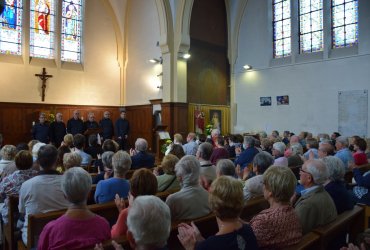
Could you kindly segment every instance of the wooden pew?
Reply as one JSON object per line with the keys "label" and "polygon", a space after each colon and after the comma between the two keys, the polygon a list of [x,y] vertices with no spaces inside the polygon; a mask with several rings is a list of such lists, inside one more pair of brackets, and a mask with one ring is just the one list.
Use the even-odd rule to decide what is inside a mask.
{"label": "wooden pew", "polygon": [[165,202],[168,196],[171,194],[178,192],[181,189],[171,189],[173,190],[169,190],[161,192],[157,192],[155,196],[156,196],[161,199],[161,200]]}
{"label": "wooden pew", "polygon": [[[45,225],[51,221],[56,219],[63,215],[66,211],[66,209],[62,209],[64,210],[52,211],[52,212],[36,214],[28,216],[28,233],[27,246],[23,243],[22,239],[18,240],[18,250],[26,249],[30,249],[36,247],[37,242],[40,235]],[[118,210],[114,202],[115,201],[107,203],[101,204],[97,204],[89,205],[88,208],[93,212],[107,219],[110,223],[117,220],[118,216]],[[128,201],[126,199],[126,205],[128,205]]]}
{"label": "wooden pew", "polygon": [[283,249],[287,250],[314,250],[319,249],[319,242],[320,237],[317,233],[311,232],[310,232],[305,235],[302,238],[299,243],[296,244],[285,248]]}
{"label": "wooden pew", "polygon": [[[193,220],[186,220],[181,222],[189,224],[193,221],[196,225],[204,238],[208,238],[210,236],[214,235],[218,232],[218,228],[215,214],[211,213],[211,214]],[[167,242],[168,244],[168,249],[175,250],[179,249],[183,250],[184,249],[181,244],[177,237],[178,231],[178,224],[180,224],[180,222],[174,222],[171,227],[171,230],[169,238]]]}
{"label": "wooden pew", "polygon": [[16,238],[17,238],[15,233],[17,220],[16,218],[16,214],[18,214],[18,209],[19,197],[17,196],[9,196],[8,209],[8,223],[3,225],[3,236],[4,234],[3,240],[4,238],[3,245],[3,249],[17,250],[16,243]]}
{"label": "wooden pew", "polygon": [[326,225],[317,228],[312,231],[320,235],[320,249],[340,249],[337,247],[341,247],[345,244],[345,240],[347,233],[349,236],[349,242],[353,242],[358,234],[363,231],[363,226],[364,208],[356,205],[352,210],[346,211],[341,214],[332,222]]}
{"label": "wooden pew", "polygon": [[247,201],[242,211],[240,218],[244,220],[245,221],[249,221],[257,214],[263,210],[269,208],[269,203],[265,200],[263,196],[260,196]]}
{"label": "wooden pew", "polygon": [[88,196],[87,203],[88,205],[93,204],[95,204],[95,200],[94,197],[96,189],[97,184],[92,184],[91,189]]}

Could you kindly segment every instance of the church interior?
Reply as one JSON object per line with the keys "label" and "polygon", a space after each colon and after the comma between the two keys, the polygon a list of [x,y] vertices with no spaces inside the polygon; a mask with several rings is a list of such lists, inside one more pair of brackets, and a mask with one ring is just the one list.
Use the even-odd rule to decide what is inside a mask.
{"label": "church interior", "polygon": [[[175,134],[181,134],[185,140],[189,132],[206,132],[207,125],[217,126],[222,135],[239,134],[257,134],[263,130],[269,135],[274,131],[291,131],[297,135],[302,131],[307,131],[316,136],[321,133],[330,134],[336,132],[349,137],[356,135],[365,138],[370,138],[370,104],[368,97],[370,82],[370,0],[312,0],[307,2],[321,2],[321,22],[318,29],[308,32],[311,37],[307,39],[302,32],[304,16],[299,11],[305,1],[297,0],[76,0],[81,6],[81,21],[78,25],[78,60],[65,60],[65,47],[67,42],[62,25],[66,20],[64,12],[64,0],[56,0],[54,9],[44,21],[53,37],[50,43],[50,56],[38,56],[34,50],[38,45],[31,27],[38,22],[32,19],[33,11],[43,0],[5,0],[0,3],[17,2],[21,19],[18,40],[11,41],[19,47],[17,53],[4,50],[6,33],[5,22],[0,18],[0,132],[3,137],[3,145],[30,141],[32,137],[31,130],[41,113],[45,113],[51,122],[57,113],[62,113],[65,123],[72,117],[75,110],[80,110],[82,120],[86,121],[90,112],[94,112],[96,121],[102,119],[105,111],[110,111],[112,121],[119,119],[121,110],[125,110],[130,126],[128,145],[133,148],[137,138],[144,138],[148,144],[148,151],[161,156],[156,129],[159,124],[173,138]],[[334,233],[340,231],[344,225],[357,233],[362,232],[365,215],[370,218],[370,207],[365,205],[363,210],[356,206],[354,210],[337,225],[304,237],[309,244],[297,249],[328,249]],[[338,45],[332,4],[344,5],[348,2],[357,4],[354,29],[341,30],[345,36],[353,32],[353,42]],[[290,2],[289,11],[285,9],[277,21],[276,5]],[[251,209],[260,209],[257,203],[251,205]],[[210,226],[207,221],[201,226],[205,229]],[[276,34],[279,24],[283,34]],[[199,113],[203,119],[199,128]],[[315,11],[311,9],[308,13],[315,16]],[[318,39],[314,32],[321,32]],[[298,179],[302,169],[298,169]]]}

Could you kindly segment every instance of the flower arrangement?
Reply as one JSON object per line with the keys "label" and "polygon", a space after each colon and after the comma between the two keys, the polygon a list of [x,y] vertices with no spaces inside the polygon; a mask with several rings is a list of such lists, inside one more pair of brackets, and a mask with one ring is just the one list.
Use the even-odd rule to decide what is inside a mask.
{"label": "flower arrangement", "polygon": [[212,129],[213,129],[213,125],[212,124],[208,124],[208,126],[207,124],[205,129],[206,131],[206,135],[211,135]]}
{"label": "flower arrangement", "polygon": [[49,114],[49,119],[48,120],[50,123],[55,121],[55,115],[52,113]]}
{"label": "flower arrangement", "polygon": [[161,148],[161,152],[164,154],[167,150],[168,146],[170,146],[172,144],[172,140],[169,139],[165,141],[166,142],[162,144]]}

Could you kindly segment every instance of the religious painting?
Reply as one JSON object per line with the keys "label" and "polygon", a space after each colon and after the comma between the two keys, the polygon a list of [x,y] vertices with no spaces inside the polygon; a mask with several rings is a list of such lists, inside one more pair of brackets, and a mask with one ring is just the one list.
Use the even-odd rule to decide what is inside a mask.
{"label": "religious painting", "polygon": [[61,48],[61,57],[62,61],[68,61],[77,63],[81,62],[81,44],[82,22],[82,8],[83,0],[63,0],[62,5],[62,34],[61,43],[62,41]]}
{"label": "religious painting", "polygon": [[54,58],[54,50],[55,28],[55,0],[31,0],[30,26],[30,55],[33,57],[52,59]]}
{"label": "religious painting", "polygon": [[198,134],[203,134],[205,131],[205,125],[204,123],[205,119],[205,115],[203,111],[201,110],[201,106],[196,106],[194,112],[194,123],[195,133]]}
{"label": "religious painting", "polygon": [[260,106],[271,106],[272,102],[271,100],[271,96],[269,97],[260,97]]}
{"label": "religious painting", "polygon": [[285,96],[279,96],[275,97],[277,98],[277,105],[289,105],[289,96],[287,95],[283,95]]}
{"label": "religious painting", "polygon": [[219,129],[221,131],[222,118],[221,114],[221,110],[211,110],[209,111],[210,113],[210,124],[214,125],[213,126],[213,129]]}
{"label": "religious painting", "polygon": [[22,17],[23,9],[21,0],[5,0],[4,10],[0,17],[0,53],[3,54],[21,55],[22,31]]}

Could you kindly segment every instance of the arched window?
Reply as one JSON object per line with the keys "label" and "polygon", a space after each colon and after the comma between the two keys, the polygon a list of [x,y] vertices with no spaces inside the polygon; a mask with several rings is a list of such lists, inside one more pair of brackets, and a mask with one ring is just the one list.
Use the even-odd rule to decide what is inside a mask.
{"label": "arched window", "polygon": [[0,53],[3,54],[21,55],[22,49],[22,21],[23,11],[22,0],[5,0],[5,7],[3,12],[0,16]]}
{"label": "arched window", "polygon": [[55,45],[54,41],[55,37],[55,0],[31,0],[30,4],[30,56],[33,57],[45,58],[50,59],[54,59],[54,49]]}
{"label": "arched window", "polygon": [[62,24],[61,31],[62,29],[61,40],[61,60],[64,61],[76,62],[77,63],[81,62],[81,44],[82,22],[82,9],[82,0],[77,0],[73,1],[67,0],[63,0],[62,5]]}
{"label": "arched window", "polygon": [[299,35],[300,53],[312,52],[319,51],[323,50],[323,5],[322,0],[299,0],[299,24],[300,30]]}
{"label": "arched window", "polygon": [[[29,45],[29,57],[60,60],[64,62],[81,63],[82,53],[83,12],[84,0],[64,0],[60,1],[52,0],[6,0],[6,5],[3,13],[0,17],[0,54],[22,55],[22,46]],[[24,26],[25,20],[22,19],[23,15],[23,4],[29,4],[29,14],[25,15],[29,22],[29,26]],[[22,44],[24,33],[29,30],[29,41],[25,41],[24,45]],[[59,54],[55,53],[60,48]],[[25,27],[23,31],[22,27]]]}
{"label": "arched window", "polygon": [[273,39],[274,49],[274,57],[279,58],[289,56],[291,53],[291,27],[290,0],[273,0],[273,31],[274,35]]}
{"label": "arched window", "polygon": [[332,0],[332,44],[333,48],[348,47],[358,43],[358,0]]}

